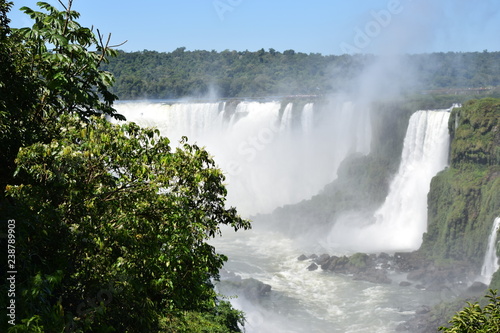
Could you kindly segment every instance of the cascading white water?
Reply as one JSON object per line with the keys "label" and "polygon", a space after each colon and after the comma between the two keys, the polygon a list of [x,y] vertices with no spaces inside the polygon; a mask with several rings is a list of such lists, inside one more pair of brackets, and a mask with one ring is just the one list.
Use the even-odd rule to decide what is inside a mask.
{"label": "cascading white water", "polygon": [[446,111],[420,111],[412,115],[405,140],[400,168],[390,187],[389,194],[384,204],[375,214],[379,226],[384,232],[391,247],[396,250],[416,250],[421,245],[423,233],[427,230],[427,195],[429,191],[431,179],[448,164],[449,137],[448,128],[449,110]]}
{"label": "cascading white water", "polygon": [[280,132],[285,132],[289,131],[292,125],[292,121],[293,117],[292,113],[293,107],[293,103],[288,103],[284,110],[280,125]]}
{"label": "cascading white water", "polygon": [[311,132],[313,128],[313,107],[313,103],[307,103],[304,107],[302,112],[301,119],[302,128],[303,132],[307,134]]}
{"label": "cascading white water", "polygon": [[500,227],[500,217],[497,217],[494,221],[488,240],[487,250],[486,251],[483,264],[481,271],[481,281],[488,285],[491,281],[493,275],[500,267],[498,263],[497,249],[496,245],[497,243],[497,239],[498,231]]}
{"label": "cascading white water", "polygon": [[[121,103],[116,105],[116,110],[128,119],[144,126],[154,126],[174,144],[180,140],[181,136],[187,136],[191,143],[195,142],[207,148],[227,177],[228,203],[237,207],[239,212],[247,216],[252,214],[269,212],[277,207],[298,202],[319,192],[323,186],[335,178],[337,167],[348,153],[357,151],[365,153],[369,151],[371,137],[367,136],[361,141],[356,137],[356,133],[369,132],[370,117],[358,115],[368,110],[356,110],[351,102],[335,101],[316,106],[309,102],[302,110],[296,110],[291,102],[286,104],[281,114],[282,103],[278,101],[261,102],[251,101],[243,101],[230,108],[230,103],[221,102],[201,103]],[[312,118],[322,119],[313,131]]]}
{"label": "cascading white water", "polygon": [[223,122],[222,113],[218,111],[220,103],[180,103],[174,104],[150,103],[121,103],[114,105],[118,112],[126,116],[127,121],[135,122],[143,126],[158,128],[162,134],[167,137],[174,143],[179,141],[182,136],[186,136],[191,140],[195,141],[202,140],[209,140],[210,134],[222,130]]}
{"label": "cascading white water", "polygon": [[438,110],[436,111],[418,111],[411,116],[405,138],[399,170],[391,183],[389,193],[384,203],[375,213],[376,222],[367,225],[366,221],[355,221],[360,218],[349,214],[338,219],[331,232],[328,241],[333,248],[346,248],[356,251],[373,252],[388,251],[406,251],[418,249],[422,241],[422,236],[427,227],[427,195],[432,177],[446,166],[449,146],[448,121],[451,110]]}

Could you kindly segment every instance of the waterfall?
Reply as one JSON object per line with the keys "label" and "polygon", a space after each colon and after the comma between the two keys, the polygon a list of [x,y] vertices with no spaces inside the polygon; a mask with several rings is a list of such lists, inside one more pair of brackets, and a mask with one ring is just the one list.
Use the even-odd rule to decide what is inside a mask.
{"label": "waterfall", "polygon": [[354,250],[368,252],[417,250],[421,244],[422,236],[427,227],[427,195],[429,191],[431,179],[447,165],[449,142],[448,128],[449,110],[438,110],[434,111],[417,111],[411,116],[404,141],[401,161],[399,169],[390,186],[389,193],[383,204],[374,214],[375,222],[367,225],[366,218],[349,214],[338,219],[331,232],[328,241],[334,247],[349,247]]}
{"label": "waterfall", "polygon": [[143,126],[157,127],[161,134],[169,138],[174,147],[182,136],[187,136],[190,142],[206,147],[218,165],[225,173],[228,192],[228,204],[236,206],[241,214],[246,215],[271,212],[275,208],[283,205],[296,203],[317,194],[324,186],[335,178],[337,168],[348,153],[358,151],[364,153],[369,152],[371,136],[367,135],[362,141],[354,137],[360,132],[370,133],[370,117],[366,115],[369,110],[357,108],[355,104],[340,100],[324,101],[318,105],[307,102],[301,110],[297,110],[294,102],[288,102],[281,114],[282,101],[275,100],[264,102],[252,101],[200,103],[192,102],[175,102],[170,104],[158,102],[139,103],[131,102],[123,102],[115,105],[118,112],[126,117],[128,121],[133,121]]}
{"label": "waterfall", "polygon": [[283,113],[280,125],[280,132],[285,132],[290,130],[292,125],[292,115],[293,103],[288,103]]}
{"label": "waterfall", "polygon": [[126,116],[127,120],[134,122],[146,127],[157,127],[163,135],[167,137],[174,143],[179,141],[182,136],[186,136],[192,141],[205,140],[212,132],[221,130],[223,125],[223,115],[219,110],[219,103],[179,103],[173,104],[151,103],[120,103],[115,105],[118,112]]}
{"label": "waterfall", "polygon": [[415,250],[420,247],[423,233],[427,230],[427,195],[429,191],[431,179],[447,165],[449,144],[448,121],[450,113],[445,111],[418,111],[411,116],[404,143],[400,167],[396,176],[391,183],[389,193],[383,205],[375,214],[377,222],[386,233],[385,239],[392,248],[402,250]]}
{"label": "waterfall", "polygon": [[301,119],[302,128],[303,132],[307,134],[311,132],[313,127],[313,103],[307,103],[304,107],[302,112]]}
{"label": "waterfall", "polygon": [[482,283],[483,282],[488,285],[491,281],[493,275],[500,267],[498,260],[496,248],[498,231],[500,227],[500,217],[497,217],[494,221],[488,240],[488,243],[481,272]]}

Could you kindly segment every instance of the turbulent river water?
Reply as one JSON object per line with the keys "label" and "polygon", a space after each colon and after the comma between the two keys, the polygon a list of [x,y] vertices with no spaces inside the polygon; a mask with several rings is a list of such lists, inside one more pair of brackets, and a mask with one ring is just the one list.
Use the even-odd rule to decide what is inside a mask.
{"label": "turbulent river water", "polygon": [[[300,254],[325,253],[339,255],[350,254],[356,251],[378,252],[417,249],[426,226],[426,198],[431,178],[447,164],[449,110],[417,111],[410,119],[400,168],[392,183],[389,196],[377,212],[373,223],[345,218],[339,221],[333,221],[330,228],[312,238],[286,236],[280,232],[256,221],[252,230],[234,232],[224,229],[222,237],[212,241],[218,252],[226,254],[229,258],[218,289],[229,297],[234,306],[245,311],[247,321],[245,326],[246,332],[394,332],[398,324],[410,318],[420,306],[433,304],[450,296],[445,293],[430,292],[412,287],[400,287],[399,282],[405,280],[405,275],[391,272],[392,283],[383,285],[354,280],[350,277],[320,270],[310,271],[306,269],[310,262],[296,260]],[[371,141],[371,121],[368,107],[344,100],[332,100],[327,103],[267,101],[213,102],[177,102],[173,103],[151,102],[133,102],[116,104],[117,111],[140,125],[156,127],[175,144],[184,135],[209,151],[227,176],[228,203],[236,207],[245,218],[258,213],[269,213],[279,206],[296,203],[317,193],[337,176],[337,168],[344,158],[352,153],[369,154]],[[254,297],[224,281],[226,276],[256,279],[271,286],[272,290],[263,297]]]}

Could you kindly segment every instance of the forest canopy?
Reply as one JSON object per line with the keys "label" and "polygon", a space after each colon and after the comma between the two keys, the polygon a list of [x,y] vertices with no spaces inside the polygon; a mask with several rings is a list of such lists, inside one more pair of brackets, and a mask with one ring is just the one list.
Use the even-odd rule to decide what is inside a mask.
{"label": "forest canopy", "polygon": [[[114,74],[116,82],[112,90],[120,99],[177,98],[188,96],[206,96],[212,94],[218,97],[257,97],[277,95],[319,95],[347,89],[351,81],[358,76],[371,64],[378,61],[379,57],[372,55],[354,55],[326,56],[316,53],[307,54],[290,50],[279,52],[273,49],[253,51],[188,51],[184,46],[168,53],[162,53],[154,51],[128,52],[119,51],[116,58],[110,59],[109,64],[103,64],[102,68]],[[437,53],[402,56],[400,71],[415,77],[414,84],[408,88],[418,90],[482,88],[500,85],[500,52],[484,52],[455,53]]]}

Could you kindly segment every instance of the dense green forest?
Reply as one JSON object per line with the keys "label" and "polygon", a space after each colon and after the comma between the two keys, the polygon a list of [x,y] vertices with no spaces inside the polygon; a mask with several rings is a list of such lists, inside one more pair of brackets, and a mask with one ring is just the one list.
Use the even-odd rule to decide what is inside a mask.
{"label": "dense green forest", "polygon": [[[102,67],[115,75],[116,83],[112,90],[120,99],[173,98],[188,96],[204,96],[213,93],[220,97],[256,97],[274,95],[319,95],[350,88],[350,82],[361,74],[366,68],[381,59],[371,55],[354,55],[326,56],[314,53],[307,54],[290,50],[279,52],[273,49],[253,51],[187,51],[183,46],[169,53],[149,51],[127,53],[121,52]],[[483,88],[500,85],[500,52],[484,52],[469,53],[438,53],[403,56],[398,62],[399,71],[416,79],[407,88],[419,90]]]}
{"label": "dense green forest", "polygon": [[24,7],[23,11],[33,19],[33,27],[18,30],[10,28],[8,14],[12,3],[0,0],[0,210],[1,232],[0,245],[5,255],[1,261],[0,300],[3,308],[0,332],[239,332],[244,316],[214,291],[213,283],[227,258],[208,244],[206,240],[221,234],[220,225],[229,225],[236,230],[250,227],[249,222],[240,218],[234,208],[227,207],[223,173],[205,150],[184,140],[180,148],[173,149],[168,139],[160,136],[158,130],[141,128],[133,123],[118,125],[109,122],[106,117],[124,120],[112,107],[117,97],[108,90],[114,78],[99,67],[116,53],[107,45],[105,37],[78,23],[79,14],[71,9],[72,0],[61,10],[47,3],[38,2],[39,11]]}

